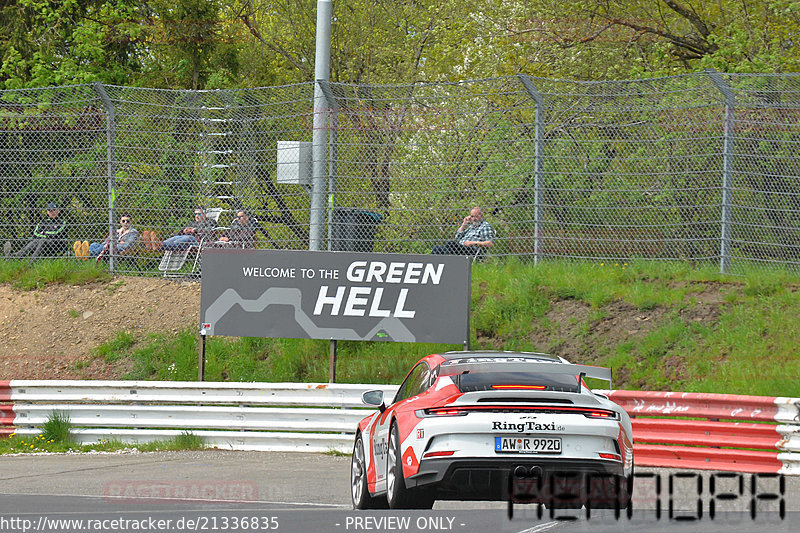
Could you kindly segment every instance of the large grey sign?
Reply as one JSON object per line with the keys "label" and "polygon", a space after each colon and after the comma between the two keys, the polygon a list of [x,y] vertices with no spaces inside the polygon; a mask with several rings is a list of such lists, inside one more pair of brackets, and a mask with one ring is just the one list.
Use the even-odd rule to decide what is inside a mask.
{"label": "large grey sign", "polygon": [[417,342],[465,343],[469,334],[470,286],[471,267],[469,257],[455,256],[296,251],[205,249],[202,257],[201,334],[210,335]]}

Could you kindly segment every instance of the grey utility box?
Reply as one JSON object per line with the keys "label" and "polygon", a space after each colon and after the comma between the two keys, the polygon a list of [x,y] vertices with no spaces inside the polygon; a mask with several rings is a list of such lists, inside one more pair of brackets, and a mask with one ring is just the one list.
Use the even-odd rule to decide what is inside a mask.
{"label": "grey utility box", "polygon": [[278,141],[277,148],[277,168],[276,179],[278,184],[290,184],[307,186],[311,184],[312,168],[312,143],[300,141]]}

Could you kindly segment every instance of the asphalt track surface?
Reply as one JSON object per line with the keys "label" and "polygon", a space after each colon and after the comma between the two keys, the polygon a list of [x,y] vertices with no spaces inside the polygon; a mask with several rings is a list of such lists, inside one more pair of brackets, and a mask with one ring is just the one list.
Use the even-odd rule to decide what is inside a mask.
{"label": "asphalt track surface", "polygon": [[211,450],[195,452],[0,456],[0,532],[229,531],[348,532],[352,531],[501,532],[638,532],[648,531],[749,532],[760,529],[771,533],[797,531],[800,514],[800,477],[758,478],[751,476],[638,468],[636,485],[633,514],[616,516],[614,511],[553,511],[534,505],[513,505],[511,519],[507,502],[437,502],[432,511],[352,511],[349,493],[349,458],[324,454],[241,452]]}

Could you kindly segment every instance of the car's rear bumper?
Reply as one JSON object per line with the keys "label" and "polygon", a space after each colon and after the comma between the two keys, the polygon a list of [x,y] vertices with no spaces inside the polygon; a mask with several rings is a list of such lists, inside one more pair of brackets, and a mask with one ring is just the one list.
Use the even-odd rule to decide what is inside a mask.
{"label": "car's rear bumper", "polygon": [[408,488],[436,485],[439,499],[454,498],[468,500],[491,500],[508,501],[511,484],[516,481],[527,482],[535,478],[551,479],[557,477],[579,480],[594,476],[599,478],[615,476],[620,478],[624,476],[622,464],[615,461],[593,460],[571,460],[525,456],[516,456],[512,458],[438,458],[421,461],[418,473],[405,480]]}

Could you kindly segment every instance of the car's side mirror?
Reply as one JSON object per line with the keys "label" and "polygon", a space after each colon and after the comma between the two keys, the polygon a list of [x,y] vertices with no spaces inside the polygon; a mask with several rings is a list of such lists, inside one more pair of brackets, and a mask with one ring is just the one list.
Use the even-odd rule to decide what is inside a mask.
{"label": "car's side mirror", "polygon": [[377,406],[382,413],[385,409],[383,401],[384,394],[382,390],[370,390],[362,393],[362,402],[368,405],[372,405]]}

